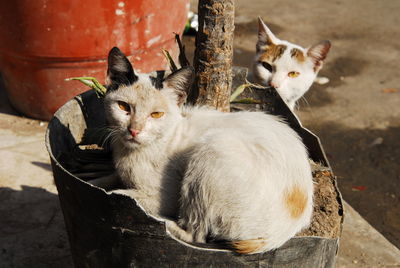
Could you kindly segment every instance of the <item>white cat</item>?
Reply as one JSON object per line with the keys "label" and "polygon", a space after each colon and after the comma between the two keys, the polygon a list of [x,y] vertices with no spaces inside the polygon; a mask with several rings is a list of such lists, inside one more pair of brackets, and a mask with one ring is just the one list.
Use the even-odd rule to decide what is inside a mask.
{"label": "white cat", "polygon": [[294,110],[296,102],[299,99],[308,91],[314,80],[324,78],[317,78],[317,74],[323,65],[323,61],[326,57],[331,46],[330,41],[323,41],[306,49],[286,41],[278,39],[263,22],[259,17],[259,26],[258,41],[256,47],[256,55],[253,64],[253,70],[255,78],[259,83],[265,86],[270,86],[274,87],[282,98],[287,104],[291,110]]}
{"label": "white cat", "polygon": [[124,184],[129,188],[129,194],[149,213],[155,216],[174,219],[178,222],[167,220],[167,226],[172,234],[187,242],[204,243],[210,239],[228,241],[229,246],[237,252],[249,254],[263,252],[280,246],[309,224],[312,212],[313,186],[311,171],[306,150],[298,135],[286,124],[274,116],[257,112],[224,113],[205,108],[182,106],[193,78],[193,69],[187,67],[173,73],[160,82],[145,75],[135,74],[131,64],[118,48],[113,48],[109,55],[108,80],[108,91],[104,101],[108,123],[113,130],[112,150],[116,169]]}

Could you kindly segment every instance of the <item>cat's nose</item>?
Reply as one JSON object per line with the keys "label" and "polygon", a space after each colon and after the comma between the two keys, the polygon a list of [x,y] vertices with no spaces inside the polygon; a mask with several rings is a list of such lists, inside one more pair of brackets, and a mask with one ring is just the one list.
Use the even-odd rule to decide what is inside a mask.
{"label": "cat's nose", "polygon": [[270,81],[270,83],[269,83],[271,87],[276,88],[280,87],[279,86],[276,82]]}
{"label": "cat's nose", "polygon": [[140,132],[139,130],[133,129],[129,129],[130,134],[131,132],[132,137],[136,137]]}

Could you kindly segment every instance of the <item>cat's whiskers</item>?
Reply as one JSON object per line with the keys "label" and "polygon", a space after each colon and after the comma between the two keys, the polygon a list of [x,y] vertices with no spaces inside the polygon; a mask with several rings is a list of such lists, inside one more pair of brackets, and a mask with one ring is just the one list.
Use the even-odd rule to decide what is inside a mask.
{"label": "cat's whiskers", "polygon": [[107,126],[102,126],[104,127],[99,127],[95,129],[93,134],[96,135],[98,135],[99,145],[102,147],[104,147],[106,141],[108,136],[112,130],[111,128]]}
{"label": "cat's whiskers", "polygon": [[121,127],[108,127],[105,129],[109,131],[103,141],[101,146],[104,147],[108,141],[110,141],[110,145],[114,144],[119,135],[118,134],[122,133],[123,129],[122,131]]}
{"label": "cat's whiskers", "polygon": [[308,107],[307,108],[311,109],[311,107],[308,101],[304,95],[300,97],[302,98],[298,99],[300,100],[304,103],[306,103],[304,104]]}
{"label": "cat's whiskers", "polygon": [[118,131],[114,131],[116,132],[113,132],[110,138],[110,145],[111,147],[115,145],[114,144],[119,140],[120,135],[116,135],[120,132]]}
{"label": "cat's whiskers", "polygon": [[[305,97],[306,96],[302,96],[299,100],[300,102],[300,100],[305,103],[307,107],[309,112],[310,112],[311,116],[314,117],[314,113],[312,107],[308,101]],[[297,103],[296,105],[298,105]]]}

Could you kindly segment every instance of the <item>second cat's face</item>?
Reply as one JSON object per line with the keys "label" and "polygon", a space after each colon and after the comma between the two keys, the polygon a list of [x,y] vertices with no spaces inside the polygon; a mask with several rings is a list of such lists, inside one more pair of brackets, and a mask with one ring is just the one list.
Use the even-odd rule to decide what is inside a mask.
{"label": "second cat's face", "polygon": [[273,86],[292,109],[296,101],[309,89],[317,75],[318,71],[322,68],[322,64],[329,50],[330,46],[329,41],[323,41],[307,49],[305,49],[299,46],[277,38],[273,34],[265,24],[259,18],[259,32],[256,55],[253,64],[254,76],[258,82],[265,86]]}
{"label": "second cat's face", "polygon": [[289,102],[297,100],[297,96],[302,95],[307,91],[313,82],[317,74],[312,61],[307,55],[305,50],[301,48],[285,42],[281,42],[278,44],[271,44],[260,47],[260,51],[258,52],[254,61],[254,75],[261,84],[274,87],[285,101]]}

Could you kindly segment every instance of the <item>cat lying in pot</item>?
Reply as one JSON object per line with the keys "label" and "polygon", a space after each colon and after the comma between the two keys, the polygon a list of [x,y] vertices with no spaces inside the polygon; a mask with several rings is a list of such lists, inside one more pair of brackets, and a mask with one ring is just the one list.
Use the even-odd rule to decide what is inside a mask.
{"label": "cat lying in pot", "polygon": [[256,47],[256,55],[253,62],[253,68],[254,76],[257,82],[265,86],[271,86],[275,88],[281,97],[289,107],[293,111],[297,102],[309,89],[314,81],[323,84],[328,79],[324,77],[317,77],[318,72],[321,70],[324,61],[330,49],[331,45],[329,41],[323,41],[306,49],[290,42],[278,39],[259,17],[259,24],[258,41]]}
{"label": "cat lying in pot", "polygon": [[128,189],[116,191],[132,196],[146,212],[166,220],[168,230],[176,237],[187,242],[205,243],[210,240],[222,241],[237,252],[248,254],[263,252],[279,247],[310,223],[313,199],[313,181],[306,148],[295,131],[277,117],[259,112],[224,113],[204,107],[183,106],[188,90],[191,86],[194,74],[192,67],[184,67],[160,81],[143,74],[137,74],[124,54],[116,47],[109,52],[108,65],[108,89],[105,98],[106,117],[112,132],[112,142],[113,160],[119,176]]}

